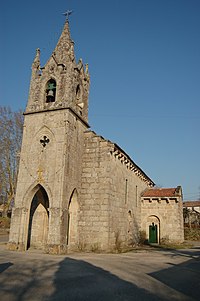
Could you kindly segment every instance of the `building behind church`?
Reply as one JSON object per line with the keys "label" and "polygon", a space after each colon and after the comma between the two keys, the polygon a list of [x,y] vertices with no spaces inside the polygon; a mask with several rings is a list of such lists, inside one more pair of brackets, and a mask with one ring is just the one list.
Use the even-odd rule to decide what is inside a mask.
{"label": "building behind church", "polygon": [[70,37],[69,24],[67,20],[55,49],[44,67],[40,67],[40,52],[38,48],[32,66],[32,72],[29,97],[25,112],[23,137],[15,204],[12,215],[9,243],[9,250],[26,250],[30,248],[44,249],[47,253],[60,254],[72,251],[110,251],[127,249],[138,243],[142,232],[146,234],[146,239],[153,243],[158,243],[163,239],[179,242],[183,242],[182,187],[163,189],[154,188],[155,184],[133,160],[116,144],[98,135],[90,129],[88,122],[88,100],[90,80],[88,65],[84,66],[81,58],[77,63],[74,54],[74,44]]}

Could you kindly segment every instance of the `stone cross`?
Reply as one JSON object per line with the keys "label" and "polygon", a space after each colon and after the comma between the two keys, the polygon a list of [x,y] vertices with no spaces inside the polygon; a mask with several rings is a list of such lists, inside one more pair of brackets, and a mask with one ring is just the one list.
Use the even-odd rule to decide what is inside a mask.
{"label": "stone cross", "polygon": [[43,169],[39,167],[37,171],[38,177],[37,181],[38,179],[38,182],[42,182],[43,180]]}

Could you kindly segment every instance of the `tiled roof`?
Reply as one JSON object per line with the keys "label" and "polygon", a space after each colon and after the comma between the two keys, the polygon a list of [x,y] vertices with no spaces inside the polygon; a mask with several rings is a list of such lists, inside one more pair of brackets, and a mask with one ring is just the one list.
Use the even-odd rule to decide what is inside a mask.
{"label": "tiled roof", "polygon": [[200,207],[200,201],[184,201],[183,203],[183,207]]}
{"label": "tiled roof", "polygon": [[142,197],[172,197],[177,196],[179,195],[179,191],[177,191],[177,188],[151,188],[153,189],[149,189],[145,190],[142,194]]}

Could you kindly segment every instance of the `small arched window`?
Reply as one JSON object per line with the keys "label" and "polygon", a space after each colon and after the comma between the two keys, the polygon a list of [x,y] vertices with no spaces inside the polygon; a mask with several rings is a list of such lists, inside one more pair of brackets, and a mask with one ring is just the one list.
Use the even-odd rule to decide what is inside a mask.
{"label": "small arched window", "polygon": [[52,79],[51,79],[47,82],[46,89],[46,101],[47,103],[54,102],[55,102],[56,94],[56,81]]}

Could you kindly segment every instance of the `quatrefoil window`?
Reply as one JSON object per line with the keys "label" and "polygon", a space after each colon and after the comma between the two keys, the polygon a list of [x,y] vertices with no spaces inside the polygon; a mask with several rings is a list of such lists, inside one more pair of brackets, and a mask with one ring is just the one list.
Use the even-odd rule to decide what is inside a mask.
{"label": "quatrefoil window", "polygon": [[46,146],[50,141],[48,137],[47,136],[43,136],[43,139],[40,139],[40,143],[41,143],[43,147],[47,147]]}

